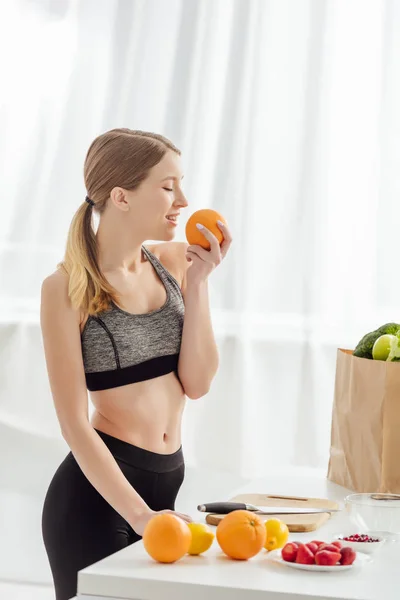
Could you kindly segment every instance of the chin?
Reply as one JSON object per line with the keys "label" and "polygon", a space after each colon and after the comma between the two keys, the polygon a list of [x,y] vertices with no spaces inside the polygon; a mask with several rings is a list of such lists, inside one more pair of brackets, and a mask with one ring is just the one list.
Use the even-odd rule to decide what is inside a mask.
{"label": "chin", "polygon": [[164,239],[167,240],[171,240],[175,238],[176,232],[175,228],[171,228],[170,230],[164,233]]}
{"label": "chin", "polygon": [[173,240],[175,237],[175,231],[162,231],[164,232],[159,232],[157,236],[149,238],[149,239],[153,239],[159,241],[164,241],[164,242]]}
{"label": "chin", "polygon": [[164,236],[164,241],[173,241],[175,238],[175,234],[174,233]]}

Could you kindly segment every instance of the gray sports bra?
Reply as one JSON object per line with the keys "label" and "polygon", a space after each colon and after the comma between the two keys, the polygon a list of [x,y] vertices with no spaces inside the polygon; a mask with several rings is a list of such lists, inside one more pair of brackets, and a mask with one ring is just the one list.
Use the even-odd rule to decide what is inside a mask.
{"label": "gray sports bra", "polygon": [[167,297],[165,304],[160,308],[144,314],[133,314],[125,311],[113,303],[109,309],[94,316],[89,316],[81,335],[81,343],[87,388],[91,391],[108,389],[157,377],[177,370],[184,317],[184,302],[178,282],[152,253],[142,245],[143,252],[156,271],[165,286]]}

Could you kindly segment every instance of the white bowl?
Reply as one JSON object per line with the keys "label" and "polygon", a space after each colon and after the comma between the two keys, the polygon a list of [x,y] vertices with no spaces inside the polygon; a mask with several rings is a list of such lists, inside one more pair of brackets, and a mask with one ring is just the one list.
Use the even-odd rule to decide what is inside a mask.
{"label": "white bowl", "polygon": [[338,540],[342,543],[342,547],[351,547],[354,551],[367,554],[371,554],[382,547],[386,540],[383,536],[373,535],[370,532],[366,534],[375,539],[380,540],[376,542],[356,542],[348,541],[343,539],[344,537],[348,537],[357,533],[361,534],[363,532],[355,532],[347,534],[339,533],[334,535],[334,539]]}
{"label": "white bowl", "polygon": [[381,535],[387,539],[395,540],[400,539],[400,497],[396,500],[392,494],[358,493],[360,494],[350,494],[344,500],[346,510],[355,527],[355,531],[365,532],[371,536],[371,532],[381,533]]}

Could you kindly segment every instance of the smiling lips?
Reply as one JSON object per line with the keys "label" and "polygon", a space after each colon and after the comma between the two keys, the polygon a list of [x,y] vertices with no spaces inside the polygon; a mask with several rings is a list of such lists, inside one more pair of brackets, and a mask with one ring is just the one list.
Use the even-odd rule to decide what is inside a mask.
{"label": "smiling lips", "polygon": [[173,225],[177,225],[177,217],[180,215],[176,214],[173,214],[175,215],[167,215],[166,218],[168,221],[169,222],[173,224]]}

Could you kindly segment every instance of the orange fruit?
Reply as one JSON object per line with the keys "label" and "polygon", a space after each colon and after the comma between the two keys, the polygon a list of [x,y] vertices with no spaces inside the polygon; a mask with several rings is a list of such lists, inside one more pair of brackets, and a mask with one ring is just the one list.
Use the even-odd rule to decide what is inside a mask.
{"label": "orange fruit", "polygon": [[208,251],[210,248],[210,243],[196,226],[196,222],[201,224],[214,234],[220,244],[221,244],[224,238],[221,230],[217,224],[217,220],[219,220],[226,225],[226,220],[221,214],[214,210],[210,209],[201,209],[194,212],[189,218],[186,224],[185,231],[187,241],[191,245],[199,245]]}
{"label": "orange fruit", "polygon": [[153,517],[147,524],[144,530],[142,538],[144,547],[147,552],[154,560],[164,563],[171,563],[177,561],[188,552],[192,539],[192,535],[187,523],[177,516],[172,514],[162,513]]}
{"label": "orange fruit", "polygon": [[266,538],[266,529],[264,523],[258,515],[246,510],[236,510],[227,514],[220,522],[217,527],[216,533],[217,541],[224,553],[231,558],[242,560],[246,560],[254,556],[263,548]]}

